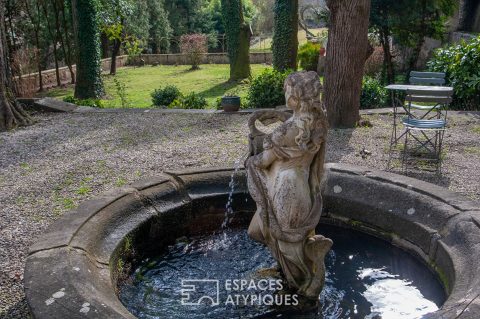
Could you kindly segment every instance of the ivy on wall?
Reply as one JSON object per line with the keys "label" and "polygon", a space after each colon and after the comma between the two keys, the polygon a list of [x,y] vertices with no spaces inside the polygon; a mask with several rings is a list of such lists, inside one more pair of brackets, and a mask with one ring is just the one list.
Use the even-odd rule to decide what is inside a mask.
{"label": "ivy on wall", "polygon": [[75,88],[75,98],[80,99],[98,99],[104,95],[104,91],[103,82],[101,76],[101,58],[100,41],[98,19],[98,0],[74,0],[72,1],[76,33],[75,31],[77,50],[77,80]]}
{"label": "ivy on wall", "polygon": [[272,47],[273,55],[273,67],[281,72],[287,69],[296,69],[297,54],[298,48],[298,0],[276,0],[274,10],[274,31]]}
{"label": "ivy on wall", "polygon": [[251,32],[250,27],[244,20],[242,0],[221,0],[222,10],[222,14],[227,41],[227,48],[230,65],[230,80],[235,80],[247,78],[251,76],[250,66],[249,51]]}

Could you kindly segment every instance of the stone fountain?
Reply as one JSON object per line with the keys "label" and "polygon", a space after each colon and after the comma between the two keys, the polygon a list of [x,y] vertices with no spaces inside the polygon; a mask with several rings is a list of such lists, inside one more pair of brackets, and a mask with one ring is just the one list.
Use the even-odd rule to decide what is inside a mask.
{"label": "stone fountain", "polygon": [[[240,279],[251,278],[258,270],[277,265],[289,291],[301,297],[300,310],[318,309],[311,318],[380,318],[477,319],[480,313],[480,277],[476,266],[480,259],[480,203],[470,201],[443,188],[411,178],[371,169],[342,164],[324,164],[327,129],[326,114],[320,99],[322,87],[314,72],[300,72],[288,76],[285,85],[288,112],[268,111],[257,112],[250,119],[250,153],[243,171],[223,168],[169,172],[113,191],[81,204],[76,210],[62,217],[30,248],[25,269],[25,293],[33,317],[37,319],[92,318],[258,318],[292,318],[291,313],[282,316],[281,310],[255,306],[232,308],[221,301],[220,286],[213,286],[217,291],[205,289],[212,304],[183,304],[178,289],[184,279],[204,279],[211,284],[237,275]],[[267,125],[280,122],[270,135],[256,128],[257,121]],[[229,203],[228,231],[225,227],[225,202]],[[314,232],[326,234],[331,240]]]}

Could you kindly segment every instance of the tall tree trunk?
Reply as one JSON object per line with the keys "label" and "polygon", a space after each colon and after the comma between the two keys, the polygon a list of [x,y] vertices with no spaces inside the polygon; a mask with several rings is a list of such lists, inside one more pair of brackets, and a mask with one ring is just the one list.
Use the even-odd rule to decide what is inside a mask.
{"label": "tall tree trunk", "polygon": [[[63,27],[64,27],[63,32],[62,31],[60,19],[59,15],[59,11],[61,11],[65,22],[65,9],[63,1],[58,1],[61,3],[60,6],[57,3],[58,0],[53,0],[54,9],[55,13],[55,17],[56,35],[61,47],[65,62],[69,70],[71,77],[71,83],[74,84],[75,82],[75,72],[74,74],[71,58],[71,56],[69,52],[69,48],[66,47],[66,43],[68,43],[68,30],[66,22]],[[62,33],[65,33],[66,38],[65,42]]]}
{"label": "tall tree trunk", "polygon": [[55,68],[55,72],[56,76],[57,86],[61,86],[62,83],[61,82],[59,70],[59,63],[57,45],[55,39],[53,43],[53,44]]}
{"label": "tall tree trunk", "polygon": [[[8,28],[6,23],[5,22],[5,27],[7,39],[7,42],[9,49],[10,56],[12,56],[13,52],[17,51],[16,50],[15,32],[13,24],[13,10],[11,2],[11,0],[7,0],[6,3],[7,7],[6,8],[6,15],[8,18]],[[10,33],[7,32],[10,31]]]}
{"label": "tall tree trunk", "polygon": [[368,48],[368,32],[370,5],[370,0],[327,0],[327,4],[331,14],[331,26],[329,31],[325,73],[325,88],[324,99],[327,109],[328,117],[331,127],[353,127],[358,123],[361,91],[364,66]]}
{"label": "tall tree trunk", "polygon": [[[45,19],[46,23],[47,30],[51,41],[53,45],[54,58],[55,66],[55,72],[56,76],[57,86],[61,86],[61,81],[59,71],[59,62],[57,46],[57,38],[54,34],[49,22],[49,18],[47,4],[45,0],[43,1],[37,0],[37,5],[41,5]],[[56,12],[53,14],[57,14]]]}
{"label": "tall tree trunk", "polygon": [[[68,56],[68,61],[70,73],[70,78],[72,79],[71,83],[75,85],[75,71],[73,71],[73,59],[71,41],[70,34],[68,28],[68,23],[67,16],[65,13],[66,8],[65,7],[65,2],[61,0],[60,1],[60,6],[62,11],[62,15],[63,27],[65,34],[65,43],[67,47],[67,51],[66,55]],[[73,25],[73,20],[72,23]]]}
{"label": "tall tree trunk", "polygon": [[95,0],[72,0],[72,9],[74,20],[74,30],[76,42],[77,64],[77,79],[75,89],[75,97],[79,99],[100,98],[104,95],[104,91],[103,82],[101,76],[101,58],[97,8]]}
{"label": "tall tree trunk", "polygon": [[230,81],[247,78],[251,76],[249,49],[250,45],[251,30],[249,25],[245,23],[244,19],[242,1],[240,0],[221,0],[222,9],[222,13],[225,25],[227,40],[227,47],[230,65]]}
{"label": "tall tree trunk", "polygon": [[115,76],[117,68],[116,61],[118,54],[120,50],[121,42],[119,39],[115,39],[113,43],[113,46],[111,59],[110,74]]}
{"label": "tall tree trunk", "polygon": [[33,121],[29,116],[15,100],[15,97],[13,91],[13,82],[11,78],[11,71],[9,61],[8,51],[6,42],[5,23],[5,0],[0,0],[0,80],[0,131],[3,131],[14,128],[21,125],[27,125],[33,123]]}
{"label": "tall tree trunk", "polygon": [[39,84],[39,91],[42,92],[43,90],[43,77],[42,73],[41,54],[39,44],[39,33],[37,29],[35,32],[35,39],[38,52],[36,54],[37,66],[38,70]]}
{"label": "tall tree trunk", "polygon": [[427,1],[422,0],[422,19],[420,23],[419,28],[417,35],[418,36],[415,47],[413,48],[412,53],[409,60],[407,72],[407,80],[409,77],[410,72],[416,69],[417,65],[423,45],[425,41],[426,33],[426,17],[427,5]]}
{"label": "tall tree trunk", "polygon": [[37,19],[35,19],[33,14],[32,9],[29,4],[29,1],[25,0],[24,2],[25,6],[25,11],[30,20],[30,21],[34,27],[34,32],[36,49],[37,49],[36,55],[39,83],[39,92],[43,91],[43,79],[42,72],[41,55],[40,38],[39,34],[40,30],[40,25],[39,18],[40,14],[38,5],[36,6],[37,10]]}
{"label": "tall tree trunk", "polygon": [[425,38],[424,36],[420,36],[414,48],[413,49],[411,57],[410,56],[407,72],[407,77],[409,76],[410,72],[416,69],[417,67],[418,62],[423,45],[425,42]]}
{"label": "tall tree trunk", "polygon": [[395,71],[393,63],[393,58],[391,49],[389,31],[385,28],[381,30],[380,31],[380,42],[382,46],[384,55],[384,70],[386,78],[387,84],[391,84],[395,82]]}
{"label": "tall tree trunk", "polygon": [[101,55],[103,59],[108,58],[109,54],[109,41],[108,36],[104,33],[106,32],[101,32]]}
{"label": "tall tree trunk", "polygon": [[272,45],[273,59],[273,65],[275,69],[282,71],[288,69],[297,70],[298,37],[298,28],[299,24],[298,9],[298,0],[275,0],[274,15],[274,32]]}

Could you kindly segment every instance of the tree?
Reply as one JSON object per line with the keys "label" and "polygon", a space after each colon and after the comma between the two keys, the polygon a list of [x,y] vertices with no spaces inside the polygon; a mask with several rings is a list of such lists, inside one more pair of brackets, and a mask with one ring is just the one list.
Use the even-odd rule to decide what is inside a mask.
{"label": "tree", "polygon": [[413,2],[407,9],[408,18],[401,21],[404,27],[394,30],[395,39],[402,45],[411,48],[412,52],[407,62],[407,75],[412,70],[416,69],[422,48],[426,37],[437,39],[443,39],[447,29],[447,21],[449,17],[453,15],[457,4],[456,0],[410,0]]}
{"label": "tree", "polygon": [[74,24],[77,52],[77,79],[75,89],[75,98],[82,99],[87,99],[92,98],[96,99],[102,97],[104,94],[103,82],[101,76],[101,63],[100,42],[97,9],[98,4],[96,0],[72,0],[72,8],[74,20]]}
{"label": "tree", "polygon": [[202,34],[187,34],[181,36],[180,41],[181,52],[186,56],[188,61],[192,65],[191,70],[198,70],[203,57],[208,51],[208,39],[206,35]]}
{"label": "tree", "polygon": [[227,47],[230,65],[230,81],[247,78],[251,75],[249,54],[251,31],[250,25],[247,24],[244,19],[242,1],[240,0],[221,0],[223,20],[226,32],[227,42]]}
{"label": "tree", "polygon": [[131,0],[102,0],[101,5],[101,10],[100,14],[101,20],[101,30],[103,35],[113,44],[111,56],[110,72],[111,76],[116,74],[116,61],[117,57],[120,52],[121,46],[125,36],[125,21],[126,17],[132,14],[133,4]]}
{"label": "tree", "polygon": [[207,0],[165,0],[165,8],[168,13],[169,20],[174,36],[179,36],[190,33],[198,33],[211,34],[213,25],[210,20],[206,16],[206,11],[201,9],[207,5]]}
{"label": "tree", "polygon": [[[67,9],[69,9],[72,4],[69,0],[66,6],[64,1],[59,0],[54,2],[59,4],[55,6],[55,10],[60,9],[61,13],[61,18],[60,23],[57,19],[56,23],[57,35],[59,38],[65,61],[69,69],[71,76],[71,83],[75,85],[76,76],[73,70],[73,57],[71,38],[69,33],[71,21],[71,11],[68,12],[68,19],[67,16]],[[65,39],[62,37],[65,36]]]}
{"label": "tree", "polygon": [[296,70],[297,66],[298,36],[298,26],[299,22],[298,13],[298,0],[276,0],[274,10],[274,32],[272,45],[273,59],[273,64],[274,68],[280,71],[288,69]]}
{"label": "tree", "polygon": [[[225,29],[223,17],[222,12],[222,7],[221,0],[210,0],[208,4],[204,9],[206,11],[205,15],[209,16],[209,18],[213,24],[213,29],[215,33],[220,34],[225,34]],[[253,20],[257,18],[257,6],[250,0],[242,0],[242,7],[244,19],[245,23],[252,24]]]}
{"label": "tree", "polygon": [[[54,27],[50,25],[50,20],[54,20],[58,23],[59,18],[58,17],[58,10],[50,10],[48,1],[42,0],[37,0],[38,5],[42,8],[42,11],[44,16],[44,20],[48,34],[49,42],[52,44],[54,57],[56,76],[57,86],[61,86],[61,82],[59,68],[59,54],[57,46],[58,40],[58,35],[54,31]],[[49,12],[54,14],[55,19],[51,19]]]}
{"label": "tree", "polygon": [[272,9],[274,6],[275,0],[252,0],[257,9],[258,13],[255,25],[255,31],[261,34],[270,34],[273,32],[274,24],[274,13]]}
{"label": "tree", "polygon": [[372,31],[376,34],[382,47],[384,56],[383,71],[385,78],[385,82],[389,84],[396,82],[395,81],[394,57],[392,51],[391,40],[392,32],[401,21],[397,20],[403,18],[400,16],[405,9],[400,8],[405,5],[399,1],[383,0],[372,0],[371,4],[370,23]]}
{"label": "tree", "polygon": [[43,78],[42,74],[43,66],[42,68],[41,50],[42,46],[41,39],[41,33],[42,27],[41,14],[40,7],[38,1],[33,2],[32,0],[23,0],[23,8],[28,18],[29,25],[29,29],[34,33],[34,45],[38,51],[36,57],[37,68],[38,72],[39,84],[39,91],[43,91]]}
{"label": "tree", "polygon": [[166,12],[164,8],[164,0],[149,0],[147,1],[149,16],[149,45],[152,49],[152,53],[157,54],[163,52],[168,52],[170,46],[169,39],[171,37],[172,31]]}
{"label": "tree", "polygon": [[331,22],[328,39],[325,74],[324,98],[331,127],[354,127],[359,119],[360,99],[364,65],[368,50],[368,30],[370,6],[370,0],[327,0],[327,4],[331,14]]}
{"label": "tree", "polygon": [[12,75],[9,59],[9,54],[7,44],[5,26],[5,0],[0,0],[0,131],[12,129],[18,126],[30,125],[33,121],[15,99],[15,94],[13,86]]}
{"label": "tree", "polygon": [[380,41],[384,52],[384,66],[386,82],[391,83],[395,82],[394,56],[392,52],[392,39],[400,45],[411,49],[407,62],[407,74],[417,66],[420,54],[426,37],[437,39],[443,39],[446,32],[447,24],[447,20],[454,12],[457,4],[455,0],[406,0],[402,1],[380,0],[372,0],[370,19],[371,31],[376,34]]}

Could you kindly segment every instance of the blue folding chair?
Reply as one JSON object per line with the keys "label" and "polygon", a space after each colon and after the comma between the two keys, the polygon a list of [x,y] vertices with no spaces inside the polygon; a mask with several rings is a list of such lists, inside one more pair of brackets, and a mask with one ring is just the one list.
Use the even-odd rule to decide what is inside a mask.
{"label": "blue folding chair", "polygon": [[[445,73],[439,72],[423,72],[412,71],[410,74],[409,83],[413,85],[434,86],[442,86],[446,83],[445,78]],[[420,104],[410,103],[410,109],[414,110],[418,110],[423,112],[421,118],[431,119],[439,116],[438,112],[441,111],[441,108],[431,104],[425,103]]]}
{"label": "blue folding chair", "polygon": [[[453,90],[449,91],[423,90],[407,90],[407,94],[405,100],[407,104],[407,116],[403,118],[402,122],[405,128],[404,134],[405,138],[402,161],[402,167],[405,172],[410,160],[420,160],[432,162],[436,165],[436,171],[440,173],[442,159],[441,155],[444,135],[447,125],[447,108],[452,100]],[[427,102],[430,109],[422,109],[427,114],[431,113],[433,109],[437,112],[436,117],[426,119],[425,116],[418,117],[412,113],[412,105],[420,105],[424,106]],[[412,141],[412,145],[408,144]]]}
{"label": "blue folding chair", "polygon": [[446,83],[445,78],[445,73],[441,72],[425,72],[411,71],[409,77],[409,83],[415,85],[431,85],[442,86]]}

